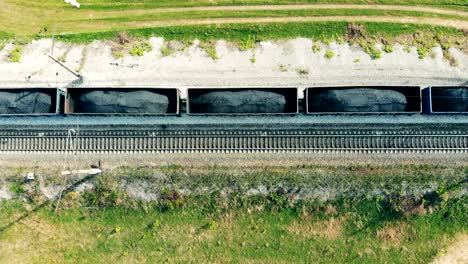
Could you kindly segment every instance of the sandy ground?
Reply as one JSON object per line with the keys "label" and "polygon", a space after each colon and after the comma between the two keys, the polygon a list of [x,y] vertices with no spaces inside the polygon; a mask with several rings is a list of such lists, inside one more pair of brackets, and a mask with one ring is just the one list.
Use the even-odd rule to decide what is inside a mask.
{"label": "sandy ground", "polygon": [[[435,57],[419,59],[415,47],[410,53],[406,53],[401,46],[397,45],[392,53],[383,53],[381,59],[373,60],[360,48],[332,43],[327,47],[323,45],[321,51],[317,53],[311,52],[312,40],[300,38],[290,40],[261,42],[255,50],[241,51],[222,40],[215,45],[220,60],[212,60],[198,45],[197,41],[185,50],[165,57],[161,55],[160,49],[164,42],[163,38],[150,38],[153,50],[140,57],[133,57],[129,55],[122,59],[117,60],[112,57],[110,44],[97,41],[85,46],[81,45],[73,46],[63,43],[55,43],[53,53],[56,58],[67,52],[66,65],[75,70],[80,68],[85,82],[72,84],[83,87],[104,87],[108,86],[139,87],[149,86],[154,87],[243,87],[247,86],[268,87],[296,87],[303,88],[308,86],[333,85],[468,85],[468,55],[454,49],[449,50],[459,65],[455,68],[442,58],[442,49],[434,48]],[[0,87],[57,87],[70,86],[76,78],[51,60],[48,55],[52,53],[53,42],[50,38],[32,42],[26,46],[20,63],[7,62],[5,56],[13,46],[8,44],[0,54]],[[333,50],[336,55],[331,59],[324,58],[324,52],[329,49]],[[256,57],[256,63],[250,62],[252,57]]]}
{"label": "sandy ground", "polygon": [[[253,5],[231,6],[211,6],[189,7],[178,7],[146,9],[136,9],[126,10],[125,13],[129,15],[138,15],[159,12],[178,12],[201,11],[241,11],[264,10],[298,10],[321,9],[357,9],[364,10],[368,9],[379,10],[389,10],[396,11],[400,10],[407,11],[415,11],[449,15],[468,16],[468,12],[449,9],[420,6],[387,5],[376,5],[340,4],[299,4],[295,5]],[[121,15],[120,11],[108,10],[100,10],[98,11],[88,11],[87,13],[88,17],[96,17],[104,15],[107,17],[114,14],[116,16]]]}
{"label": "sandy ground", "polygon": [[112,154],[106,153],[82,154],[62,153],[58,154],[46,153],[27,154],[23,153],[10,154],[2,153],[0,161],[0,167],[21,167],[54,168],[72,167],[87,168],[100,162],[103,169],[110,169],[121,166],[165,166],[173,164],[177,165],[198,167],[211,166],[231,166],[244,167],[283,166],[323,165],[332,166],[361,165],[371,164],[378,165],[425,164],[438,165],[450,164],[460,166],[468,166],[468,153],[458,153],[446,154],[442,153],[432,154],[396,154],[384,153],[380,154],[338,153],[327,153],[322,153],[199,153],[142,153]]}
{"label": "sandy ground", "polygon": [[464,264],[468,263],[468,234],[464,233],[459,235],[455,238],[453,243],[434,260],[431,264]]}

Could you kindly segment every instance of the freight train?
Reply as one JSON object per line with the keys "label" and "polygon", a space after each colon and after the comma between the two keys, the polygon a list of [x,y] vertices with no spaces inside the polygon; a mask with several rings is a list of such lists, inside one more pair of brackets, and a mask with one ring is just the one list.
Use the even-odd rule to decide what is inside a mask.
{"label": "freight train", "polygon": [[325,114],[329,115],[338,114],[415,114],[419,115],[438,114],[468,114],[468,86],[452,86],[448,87],[436,86],[427,87],[409,86],[346,86],[342,87],[311,87],[304,90],[303,97],[299,98],[299,88],[187,88],[187,99],[181,100],[180,90],[176,88],[69,88],[65,89],[45,88],[0,88],[0,115],[127,115],[172,115],[181,116],[181,114],[196,115],[293,115],[304,114],[308,115]]}

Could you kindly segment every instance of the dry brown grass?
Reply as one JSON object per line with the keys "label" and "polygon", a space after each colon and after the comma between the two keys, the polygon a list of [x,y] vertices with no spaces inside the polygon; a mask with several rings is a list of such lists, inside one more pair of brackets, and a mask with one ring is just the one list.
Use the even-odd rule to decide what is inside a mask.
{"label": "dry brown grass", "polygon": [[[51,224],[34,215],[14,224],[15,225],[10,229],[17,234],[18,239],[12,240],[0,240],[0,263],[27,263],[40,260],[42,255],[48,255],[50,259],[46,260],[52,263],[59,263],[62,258],[62,253],[63,246],[70,239],[65,231],[57,228],[57,226]],[[48,244],[54,244],[54,247],[44,246]],[[52,250],[55,254],[50,254]]]}
{"label": "dry brown grass", "polygon": [[343,226],[346,221],[346,217],[335,218],[333,217],[327,220],[319,221],[312,221],[308,220],[294,221],[289,224],[286,229],[291,234],[307,238],[317,238],[335,239],[341,236],[343,231]]}
{"label": "dry brown grass", "polygon": [[393,245],[400,245],[401,242],[405,239],[406,235],[405,231],[407,226],[407,224],[402,222],[400,222],[396,224],[392,224],[388,223],[381,229],[377,230],[376,235],[376,236],[384,242]]}

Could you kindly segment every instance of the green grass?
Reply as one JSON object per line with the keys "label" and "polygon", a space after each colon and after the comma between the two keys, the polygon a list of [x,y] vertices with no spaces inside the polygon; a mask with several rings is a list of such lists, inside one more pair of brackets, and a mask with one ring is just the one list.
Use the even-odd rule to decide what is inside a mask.
{"label": "green grass", "polygon": [[[179,0],[142,1],[128,0],[121,0],[117,1],[109,0],[88,0],[80,2],[83,10],[91,9],[94,10],[112,10],[139,9],[166,7],[182,7],[205,6],[236,5],[254,5],[277,4],[382,4],[405,5],[422,5],[467,10],[467,5],[465,0],[447,0],[443,1],[437,0],[411,0],[407,1],[403,0],[369,0],[365,1],[359,0],[277,0],[217,0],[213,1],[209,0],[199,0],[195,1]],[[48,0],[43,0],[39,2],[32,2],[25,0],[14,0],[17,4],[24,6],[55,8],[63,8],[68,6],[58,1]],[[13,0],[9,0],[11,3]]]}
{"label": "green grass", "polygon": [[[103,174],[90,181],[95,187],[80,195],[70,191],[62,199],[58,213],[54,213],[54,203],[36,207],[45,200],[37,194],[39,182],[22,182],[25,168],[20,170],[4,168],[0,182],[12,183],[15,200],[0,202],[0,262],[24,262],[97,263],[103,260],[119,263],[150,262],[215,262],[221,259],[226,262],[289,262],[299,263],[319,261],[323,263],[429,263],[457,234],[468,233],[468,196],[462,192],[467,188],[467,167],[453,164],[439,165],[365,165],[332,166],[321,165],[248,167],[188,167],[172,165],[160,167],[122,167]],[[123,182],[140,184],[143,180],[160,197],[158,201],[146,202],[129,197],[121,188]],[[50,170],[37,172],[41,177],[41,185],[48,186],[62,182],[60,178]],[[288,195],[307,190],[320,195],[300,200],[293,199]],[[246,196],[247,191],[262,186],[267,193]],[[203,193],[182,194],[181,190],[211,190]],[[323,201],[324,194],[330,194],[331,200]],[[220,193],[226,189],[234,190],[227,195]],[[426,194],[419,191],[433,189]]]}
{"label": "green grass", "polygon": [[[338,202],[329,206],[300,205],[292,207],[282,207],[272,198],[255,198],[228,201],[221,198],[202,197],[186,202],[185,207],[162,211],[150,205],[144,205],[140,208],[112,207],[99,210],[95,208],[78,208],[63,210],[57,214],[53,214],[53,208],[47,207],[41,209],[19,223],[0,232],[1,245],[0,252],[0,262],[17,262],[21,260],[31,262],[96,263],[104,259],[117,262],[158,262],[162,260],[172,262],[216,262],[221,259],[226,262],[244,262],[249,261],[298,263],[319,261],[325,263],[429,263],[443,247],[449,246],[450,238],[460,233],[466,233],[466,209],[467,199],[451,199],[430,214],[402,216],[381,208],[373,201],[364,201],[357,203]],[[2,202],[0,209],[0,224],[9,223],[14,215],[27,212],[22,204],[17,202]]]}
{"label": "green grass", "polygon": [[[129,34],[136,37],[147,38],[153,36],[158,36],[162,37],[166,40],[173,40],[186,41],[196,39],[203,41],[218,39],[222,39],[239,43],[246,41],[249,38],[253,38],[257,41],[272,39],[284,39],[298,37],[303,37],[310,38],[317,41],[324,41],[346,36],[348,22],[305,22],[303,23],[279,23],[257,24],[228,24],[222,25],[186,26],[178,26],[147,28],[128,30]],[[430,32],[436,34],[442,34],[462,38],[464,34],[460,31],[452,28],[440,27],[434,27],[422,25],[389,23],[361,23],[365,28],[369,35],[374,36],[382,34],[386,37],[393,38],[406,34],[410,34],[414,32]],[[64,34],[56,36],[56,39],[68,42],[83,44],[91,42],[97,39],[114,39],[119,31],[106,31],[102,32],[75,34]]]}
{"label": "green grass", "polygon": [[[129,29],[156,26],[159,22],[166,21],[176,24],[178,19],[231,18],[262,17],[282,17],[295,16],[299,17],[340,16],[387,16],[433,17],[468,21],[467,17],[463,16],[404,10],[399,11],[379,10],[371,7],[362,10],[333,8],[329,9],[277,10],[223,11],[219,10],[201,11],[155,11],[150,8],[167,7],[195,6],[230,5],[261,4],[335,3],[364,3],[358,0],[340,1],[297,1],[293,0],[261,1],[254,0],[238,1],[210,1],[206,0],[198,1],[140,1],[126,0],[112,1],[108,0],[82,1],[82,8],[78,9],[59,1],[51,0],[43,0],[39,2],[32,2],[24,0],[5,0],[0,7],[8,11],[9,16],[0,16],[0,31],[8,32],[20,36],[50,36],[54,34],[81,33],[108,31],[124,31]],[[398,4],[448,6],[462,10],[468,7],[463,1],[449,1],[445,2],[429,1],[415,1],[411,2],[399,1],[367,1],[363,4]]]}

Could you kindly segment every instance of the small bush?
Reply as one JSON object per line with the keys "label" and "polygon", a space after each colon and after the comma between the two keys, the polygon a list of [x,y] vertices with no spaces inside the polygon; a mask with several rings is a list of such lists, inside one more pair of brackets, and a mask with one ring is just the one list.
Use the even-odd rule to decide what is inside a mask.
{"label": "small bush", "polygon": [[161,195],[160,202],[161,208],[163,211],[172,210],[174,209],[183,207],[186,203],[186,201],[182,194],[176,190],[170,189],[164,189]]}
{"label": "small bush", "polygon": [[393,46],[389,45],[384,45],[382,48],[383,51],[387,53],[389,53],[393,52]]}
{"label": "small bush", "polygon": [[301,67],[300,67],[296,69],[296,72],[300,75],[307,75],[309,74],[309,70]]}
{"label": "small bush", "polygon": [[23,48],[19,46],[17,46],[11,51],[10,52],[8,56],[10,62],[20,62],[23,51]]}
{"label": "small bush", "polygon": [[347,36],[348,40],[353,40],[364,37],[365,35],[365,29],[363,26],[356,24],[352,23],[348,23],[347,28]]}
{"label": "small bush", "polygon": [[326,51],[324,57],[325,55],[325,58],[329,59],[333,58],[335,54],[334,53],[332,50],[328,50]]}
{"label": "small bush", "polygon": [[321,49],[320,45],[318,43],[314,43],[312,46],[312,51],[315,53],[319,52]]}
{"label": "small bush", "polygon": [[117,34],[116,38],[116,42],[120,44],[120,45],[124,45],[131,42],[132,40],[130,36],[125,32],[121,32]]}
{"label": "small bush", "polygon": [[426,48],[422,47],[418,47],[417,49],[418,57],[419,59],[423,59],[427,56],[428,52],[428,50]]}
{"label": "small bush", "polygon": [[352,62],[357,63],[361,61],[361,59],[359,58],[357,58]]}
{"label": "small bush", "polygon": [[165,46],[162,46],[160,50],[163,57],[168,56],[169,56],[175,52],[171,49]]}
{"label": "small bush", "polygon": [[371,59],[377,59],[381,58],[381,51],[376,48],[373,46],[369,46],[365,48],[365,52],[370,55]]}
{"label": "small bush", "polygon": [[21,184],[15,182],[10,185],[10,191],[15,194],[17,195],[24,194],[26,192]]}
{"label": "small bush", "polygon": [[256,61],[256,57],[254,56],[253,55],[250,59],[251,64],[252,63],[255,63]]}
{"label": "small bush", "polygon": [[249,35],[248,34],[247,38],[239,43],[239,48],[242,52],[243,51],[255,48],[256,46],[256,40],[255,36]]}
{"label": "small bush", "polygon": [[111,177],[107,175],[101,175],[96,181],[94,190],[88,191],[83,193],[82,197],[83,201],[86,206],[102,208],[112,207],[117,206],[122,204],[124,194],[118,191],[117,183]]}
{"label": "small bush", "polygon": [[411,47],[407,45],[405,45],[403,49],[405,52],[410,53],[411,51]]}
{"label": "small bush", "polygon": [[448,50],[443,50],[443,58],[447,60],[451,66],[458,66],[458,61],[452,56]]}
{"label": "small bush", "polygon": [[142,42],[135,44],[129,52],[131,56],[143,56],[145,52],[148,52],[152,50],[152,48],[151,44],[147,41],[142,41]]}
{"label": "small bush", "polygon": [[281,72],[285,72],[289,69],[288,68],[286,65],[282,64],[279,65],[279,69]]}

